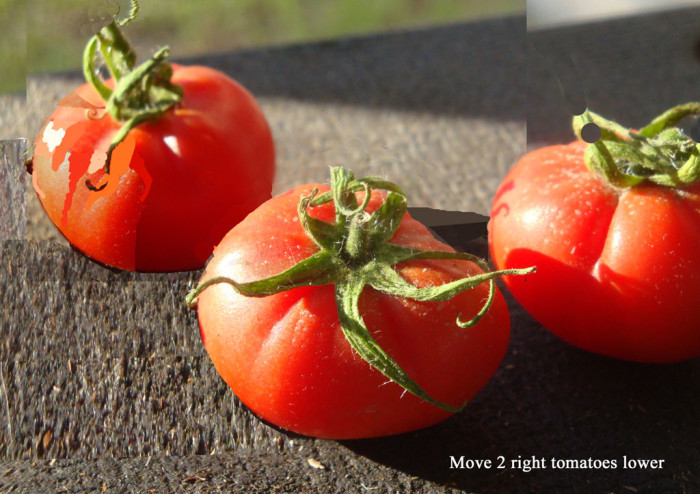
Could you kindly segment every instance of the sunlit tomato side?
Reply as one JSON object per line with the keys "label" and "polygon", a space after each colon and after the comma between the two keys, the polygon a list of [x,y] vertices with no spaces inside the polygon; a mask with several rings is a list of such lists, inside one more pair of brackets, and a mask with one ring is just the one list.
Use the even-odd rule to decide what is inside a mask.
{"label": "sunlit tomato side", "polygon": [[507,175],[498,189],[491,213],[489,237],[492,258],[499,269],[536,265],[537,273],[521,277],[504,277],[507,287],[530,314],[547,328],[567,342],[589,351],[621,359],[644,362],[674,362],[700,356],[700,186],[696,184],[681,188],[672,188],[646,183],[627,188],[611,186],[599,175],[590,171],[584,163],[585,142],[578,141],[571,144],[546,147],[526,155]]}

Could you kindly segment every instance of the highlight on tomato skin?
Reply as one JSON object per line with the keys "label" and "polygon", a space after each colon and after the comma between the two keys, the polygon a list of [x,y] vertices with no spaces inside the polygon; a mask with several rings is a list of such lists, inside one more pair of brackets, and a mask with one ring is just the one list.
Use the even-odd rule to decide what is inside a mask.
{"label": "highlight on tomato skin", "polygon": [[[216,245],[230,228],[270,197],[275,170],[275,151],[272,133],[260,106],[248,91],[228,76],[211,68],[167,63],[167,47],[139,65],[130,56],[130,48],[120,29],[123,24],[114,21],[88,43],[84,59],[84,71],[88,82],[63,99],[35,138],[32,162],[32,184],[47,215],[73,247],[100,263],[129,271],[180,271],[201,269]],[[97,77],[95,63],[97,51],[109,60],[108,66],[113,77],[105,81]]]}
{"label": "highlight on tomato skin", "polygon": [[[196,307],[203,343],[217,371],[246,406],[264,420],[290,431],[310,436],[339,439],[374,437],[400,433],[434,425],[462,409],[488,382],[506,353],[511,328],[507,305],[492,280],[503,273],[484,271],[485,264],[471,255],[458,252],[436,240],[424,226],[406,214],[405,197],[395,185],[354,178],[348,171],[334,168],[331,188],[317,184],[305,185],[267,201],[231,230],[216,248],[197,288],[188,295],[188,305]],[[508,271],[513,275],[531,270]]]}
{"label": "highlight on tomato skin", "polygon": [[602,128],[602,138],[591,144],[578,140],[566,145],[547,146],[526,155],[509,171],[498,190],[492,207],[489,231],[490,254],[498,270],[536,264],[538,273],[522,278],[503,277],[507,287],[522,306],[546,328],[570,344],[595,353],[624,360],[649,363],[671,363],[700,357],[700,311],[696,310],[700,294],[700,169],[700,146],[674,125],[686,116],[700,113],[700,103],[686,103],[663,113],[640,131],[631,131],[590,112],[573,122],[576,132],[591,121]]}

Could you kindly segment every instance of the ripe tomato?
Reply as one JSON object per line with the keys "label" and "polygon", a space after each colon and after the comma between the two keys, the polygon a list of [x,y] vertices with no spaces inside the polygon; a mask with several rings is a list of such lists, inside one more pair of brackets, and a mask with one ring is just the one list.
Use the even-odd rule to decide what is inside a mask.
{"label": "ripe tomato", "polygon": [[[275,158],[273,137],[261,109],[250,93],[223,73],[207,67],[170,65],[164,62],[167,51],[163,50],[137,68],[115,22],[107,27],[111,39],[117,39],[102,56],[115,58],[110,65],[117,77],[103,82],[96,79],[91,55],[85,71],[89,81],[63,100],[36,137],[33,161],[33,185],[48,216],[73,246],[95,260],[121,269],[143,271],[174,271],[198,269],[204,266],[214,247],[231,227],[271,196]],[[137,84],[128,79],[133,75],[140,76]]]}
{"label": "ripe tomato", "polygon": [[[489,236],[491,254],[498,269],[537,265],[537,274],[525,277],[504,277],[507,287],[530,314],[551,331],[569,343],[592,352],[627,360],[645,362],[673,362],[700,356],[700,182],[691,176],[700,156],[700,147],[669,124],[680,119],[678,115],[665,123],[661,117],[638,133],[627,131],[597,116],[591,120],[603,127],[603,138],[590,145],[580,140],[567,145],[545,147],[523,157],[507,175],[498,190],[492,207]],[[654,157],[651,161],[636,162],[642,155]],[[605,160],[603,153],[607,150],[612,160]],[[607,163],[612,167],[605,175]]]}
{"label": "ripe tomato", "polygon": [[[183,98],[179,104],[158,120],[140,124],[129,132],[133,154],[121,177],[112,172],[111,183],[118,187],[106,194],[88,189],[85,185],[87,179],[96,184],[103,173],[102,168],[90,169],[90,161],[96,150],[103,152],[121,125],[106,114],[97,120],[83,108],[59,106],[36,137],[33,164],[33,183],[42,204],[51,219],[72,245],[97,261],[125,270],[152,271],[176,271],[202,268],[215,246],[228,230],[264,201],[270,198],[274,171],[274,145],[270,130],[259,106],[244,88],[223,74],[210,68],[174,66],[173,82],[183,87]],[[75,95],[96,106],[105,104],[88,83],[75,90]],[[51,133],[64,134],[59,144]]]}
{"label": "ripe tomato", "polygon": [[[216,281],[209,286],[200,285],[197,306],[202,341],[217,370],[239,398],[257,415],[286,429],[307,435],[329,438],[355,438],[388,435],[425,427],[447,418],[486,384],[503,358],[509,341],[509,315],[501,294],[496,289],[489,309],[473,327],[461,328],[455,322],[461,313],[465,319],[476,316],[489,296],[489,283],[482,283],[442,301],[419,301],[366,286],[356,296],[357,319],[363,321],[374,340],[427,394],[455,409],[445,410],[411,393],[379,371],[376,364],[365,361],[345,336],[343,326],[352,312],[338,287],[361,271],[371,266],[384,252],[380,246],[364,257],[366,264],[355,263],[341,252],[331,257],[342,275],[329,280],[318,266],[291,289],[249,296],[229,283],[216,283],[223,278],[243,283],[284,273],[293,266],[313,259],[323,249],[306,233],[299,204],[300,197],[308,196],[312,189],[329,190],[325,185],[303,185],[266,202],[230,231],[216,248],[201,281]],[[463,259],[418,259],[397,263],[394,272],[414,287],[439,287],[464,277],[484,275],[480,266]],[[388,234],[390,245],[437,251],[441,254],[459,256],[450,247],[436,240],[423,225],[406,215],[404,207]],[[324,222],[323,232],[340,213],[328,203],[309,209],[311,217]],[[382,193],[373,189],[365,213],[375,213],[388,198]],[[341,247],[351,242],[352,234],[322,245]],[[307,283],[314,275],[323,279],[317,284]],[[374,215],[366,224],[383,223]],[[355,196],[362,202],[365,193],[359,191]]]}

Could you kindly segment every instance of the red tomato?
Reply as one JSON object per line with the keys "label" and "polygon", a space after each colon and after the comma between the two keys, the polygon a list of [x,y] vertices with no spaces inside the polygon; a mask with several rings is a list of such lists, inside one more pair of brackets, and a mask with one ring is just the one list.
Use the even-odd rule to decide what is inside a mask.
{"label": "red tomato", "polygon": [[[261,298],[241,296],[230,284],[213,284],[200,293],[197,306],[202,341],[218,372],[237,395],[252,411],[270,422],[297,433],[326,438],[358,438],[394,434],[429,426],[452,414],[407,392],[357,355],[342,332],[333,284],[304,286]],[[490,292],[486,282],[442,302],[423,302],[391,295],[366,286],[359,296],[358,310],[375,341],[432,397],[456,407],[473,397],[487,382],[503,359],[509,340],[509,314],[501,294],[496,292],[492,307],[476,325],[462,330],[455,322],[461,312],[464,320],[476,315]],[[225,276],[244,283],[278,274],[320,251],[302,227],[297,214],[300,197],[315,187],[323,191],[327,186],[305,185],[267,201],[231,230],[216,248],[201,280]],[[483,272],[476,264],[463,260],[412,260],[397,264],[395,270],[406,280],[417,287],[435,286]],[[389,243],[416,248],[454,252],[450,247],[436,240],[425,227],[405,214]],[[332,223],[335,216],[331,203],[309,209],[311,216]],[[376,211],[384,199],[384,194],[373,189],[366,212]],[[361,202],[364,193],[358,192],[357,196]]]}
{"label": "red tomato", "polygon": [[[172,82],[183,88],[182,100],[158,119],[141,123],[132,129],[113,155],[111,175],[103,178],[106,150],[121,125],[101,109],[105,103],[88,83],[64,100],[67,106],[59,106],[36,137],[33,162],[33,183],[45,211],[72,245],[96,261],[125,270],[150,271],[176,271],[202,268],[213,248],[231,227],[271,196],[275,157],[273,139],[267,122],[258,104],[244,88],[221,72],[206,67],[174,65]],[[88,190],[86,181],[107,184],[102,191]]]}
{"label": "red tomato", "polygon": [[537,273],[524,277],[504,277],[506,285],[523,307],[547,328],[567,342],[592,352],[627,360],[646,362],[673,362],[700,356],[700,183],[677,188],[661,186],[645,181],[630,187],[611,186],[600,174],[590,171],[584,163],[585,142],[577,141],[570,144],[543,148],[526,155],[507,175],[497,192],[491,213],[490,230],[490,250],[498,269],[537,265]]}

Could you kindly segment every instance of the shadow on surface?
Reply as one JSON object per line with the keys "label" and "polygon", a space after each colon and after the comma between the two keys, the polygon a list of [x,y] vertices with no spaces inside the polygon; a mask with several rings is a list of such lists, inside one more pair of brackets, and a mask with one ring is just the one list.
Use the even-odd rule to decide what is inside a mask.
{"label": "shadow on surface", "polygon": [[[575,348],[554,337],[533,320],[508,296],[513,322],[513,333],[510,350],[496,376],[463,412],[429,429],[386,438],[341,442],[343,446],[376,462],[448,487],[480,492],[620,492],[628,487],[643,492],[677,492],[700,484],[700,454],[696,447],[699,435],[696,417],[700,411],[698,395],[700,359],[672,365],[652,365],[629,363],[595,355]],[[636,458],[664,460],[662,469],[624,469],[624,456],[629,459]],[[452,456],[456,460],[491,460],[491,468],[451,468]],[[574,460],[579,467],[553,468],[552,459],[562,466],[561,461]],[[607,459],[609,467],[595,467],[596,459],[599,465]],[[537,465],[532,458],[538,458],[540,467],[528,469]]]}

